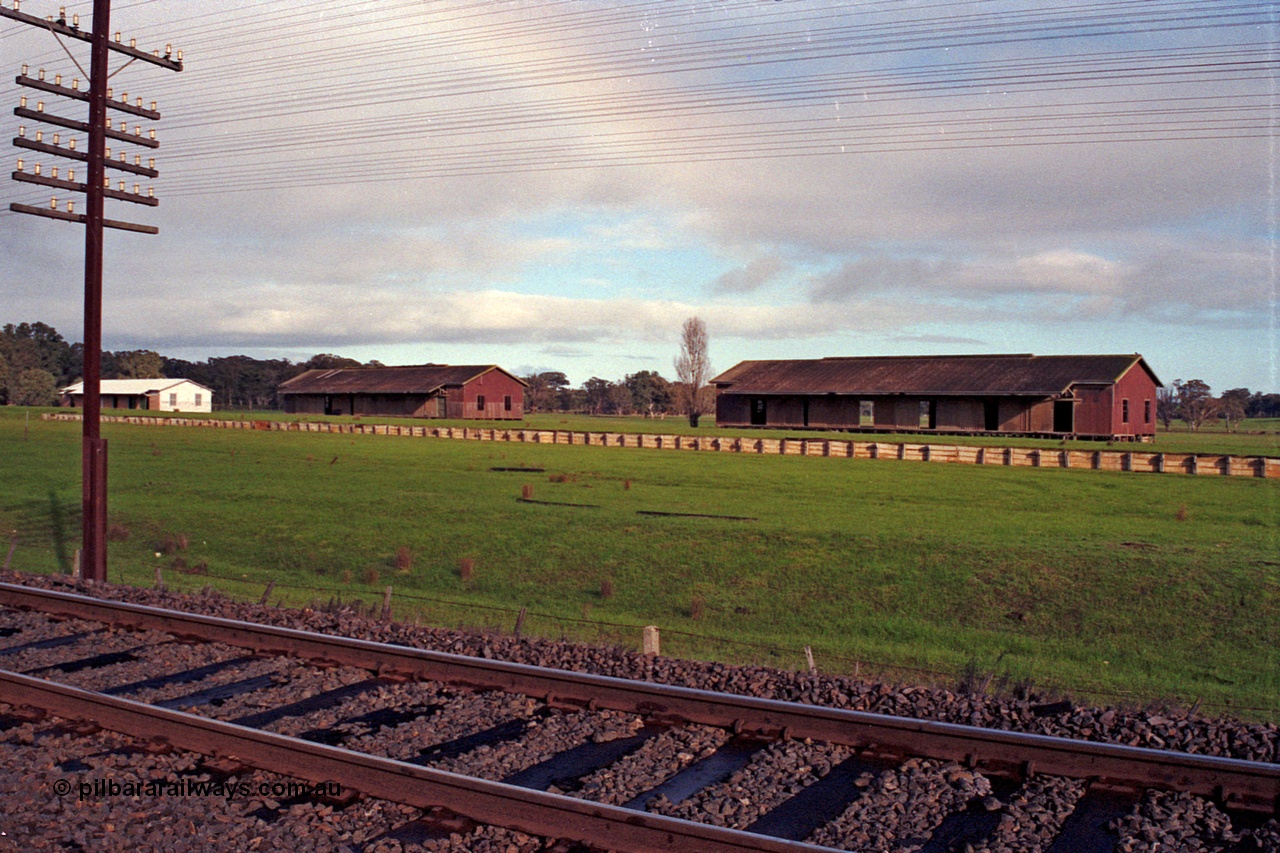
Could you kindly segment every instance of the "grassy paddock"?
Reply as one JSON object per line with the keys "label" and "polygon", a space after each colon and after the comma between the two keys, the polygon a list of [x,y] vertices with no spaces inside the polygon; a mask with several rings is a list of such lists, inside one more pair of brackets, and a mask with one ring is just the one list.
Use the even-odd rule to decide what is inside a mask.
{"label": "grassy paddock", "polygon": [[[1280,719],[1280,482],[1247,478],[1138,477],[1130,474],[713,454],[279,432],[167,429],[109,424],[111,577],[149,586],[159,565],[169,586],[195,590],[206,584],[255,600],[270,578],[287,604],[339,596],[377,603],[386,584],[395,586],[398,618],[511,629],[516,609],[528,607],[527,631],[597,641],[639,643],[639,625],[662,626],[665,652],[794,666],[802,662],[794,651],[809,644],[825,669],[904,667],[957,675],[967,669],[1115,700],[1195,702],[1253,718]],[[0,408],[0,531],[18,531],[13,569],[41,572],[67,571],[79,536],[79,424],[31,420],[28,433],[21,411]],[[737,516],[756,520],[639,515],[639,511]],[[542,474],[491,471],[495,467],[545,468]],[[544,504],[517,501],[527,485]]]}

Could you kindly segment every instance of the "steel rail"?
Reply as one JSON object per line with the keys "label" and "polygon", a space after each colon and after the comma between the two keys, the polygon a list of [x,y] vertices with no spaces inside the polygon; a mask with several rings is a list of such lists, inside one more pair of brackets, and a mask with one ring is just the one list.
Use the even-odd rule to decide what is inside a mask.
{"label": "steel rail", "polygon": [[13,705],[39,708],[60,717],[90,722],[100,727],[206,755],[230,758],[244,765],[317,784],[337,781],[346,789],[423,809],[440,806],[482,824],[495,825],[532,835],[580,842],[597,848],[642,853],[668,853],[695,850],[705,853],[831,853],[829,848],[662,816],[460,775],[153,706],[0,670],[0,700]]}
{"label": "steel rail", "polygon": [[181,612],[11,584],[0,584],[0,604],[137,628],[156,630],[266,652],[275,652],[462,686],[522,693],[556,704],[632,712],[670,723],[697,723],[774,737],[806,738],[868,750],[871,755],[924,757],[958,761],[983,772],[1021,777],[1039,773],[1093,780],[1112,786],[1174,790],[1211,798],[1230,809],[1280,815],[1280,764],[1250,761],[999,730],[743,696],[463,656]]}

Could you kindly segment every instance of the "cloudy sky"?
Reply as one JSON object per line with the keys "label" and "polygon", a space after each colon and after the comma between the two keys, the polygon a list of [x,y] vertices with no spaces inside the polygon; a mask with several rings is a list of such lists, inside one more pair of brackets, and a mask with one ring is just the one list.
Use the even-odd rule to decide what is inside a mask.
{"label": "cloudy sky", "polygon": [[[514,371],[563,370],[574,384],[649,369],[671,376],[680,323],[693,314],[707,321],[717,370],[743,359],[889,354],[1142,352],[1163,380],[1202,378],[1215,387],[1277,391],[1276,143],[1279,18],[1274,3],[1214,0],[992,2],[788,0],[382,0],[378,2],[115,0],[111,28],[146,49],[182,48],[186,70],[177,74],[137,62],[111,79],[115,92],[159,102],[158,209],[111,201],[107,216],[160,226],[161,235],[107,234],[104,345],[194,359],[239,353],[301,360],[323,351],[389,363],[498,363]],[[41,320],[80,340],[83,236],[79,227],[9,212],[7,201],[48,206],[50,191],[7,181],[0,213],[0,323]],[[84,107],[13,84],[21,63],[72,79],[88,64],[85,45],[0,18],[0,91],[7,106],[24,94],[62,115],[82,119]],[[58,14],[54,0],[22,0],[23,13]],[[27,170],[59,161],[10,148]],[[0,133],[14,137],[21,121],[4,108]],[[90,27],[90,1],[65,5]]]}

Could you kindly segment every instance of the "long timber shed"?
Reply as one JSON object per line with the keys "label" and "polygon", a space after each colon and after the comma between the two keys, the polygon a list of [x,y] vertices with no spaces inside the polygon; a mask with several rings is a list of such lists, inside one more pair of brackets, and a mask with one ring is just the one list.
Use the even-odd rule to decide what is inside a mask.
{"label": "long timber shed", "polygon": [[339,415],[374,415],[399,417],[502,420],[522,418],[524,381],[495,365],[458,366],[427,364],[415,366],[346,368],[310,370],[280,384],[279,393],[284,410],[289,413]]}
{"label": "long timber shed", "polygon": [[1157,388],[1163,386],[1141,355],[1005,355],[840,357],[806,360],[744,361],[711,380],[717,391],[716,422],[719,427],[741,426],[907,432],[950,432],[1141,439],[1155,435]]}

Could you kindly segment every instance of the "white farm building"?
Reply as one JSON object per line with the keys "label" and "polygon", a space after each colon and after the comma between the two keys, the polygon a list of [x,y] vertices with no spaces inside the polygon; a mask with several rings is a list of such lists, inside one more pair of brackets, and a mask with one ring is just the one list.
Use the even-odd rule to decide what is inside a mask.
{"label": "white farm building", "polygon": [[[187,379],[156,378],[152,379],[120,379],[100,381],[101,408],[130,409],[181,412],[212,412],[212,390]],[[61,389],[61,402],[63,406],[83,406],[84,382],[78,382]]]}

